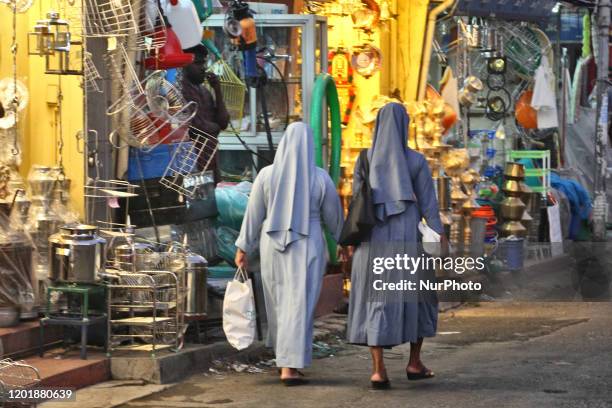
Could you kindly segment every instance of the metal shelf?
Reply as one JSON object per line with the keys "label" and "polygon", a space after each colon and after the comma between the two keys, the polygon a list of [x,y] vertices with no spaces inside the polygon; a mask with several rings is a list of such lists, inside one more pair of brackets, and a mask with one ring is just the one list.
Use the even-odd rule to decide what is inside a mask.
{"label": "metal shelf", "polygon": [[159,317],[147,316],[145,317],[133,317],[121,319],[110,320],[110,324],[121,325],[144,326],[160,324],[170,322],[177,320],[173,317]]}
{"label": "metal shelf", "polygon": [[111,308],[126,309],[153,309],[154,307],[159,310],[168,310],[176,308],[177,302],[174,301],[170,302],[156,302],[155,307],[152,302],[150,303],[142,303],[142,302],[135,304],[124,303],[118,304],[111,304],[110,306]]}

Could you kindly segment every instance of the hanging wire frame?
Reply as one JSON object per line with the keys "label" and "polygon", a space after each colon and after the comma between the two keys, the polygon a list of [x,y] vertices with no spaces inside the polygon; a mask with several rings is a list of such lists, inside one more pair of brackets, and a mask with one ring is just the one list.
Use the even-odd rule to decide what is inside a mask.
{"label": "hanging wire frame", "polygon": [[209,70],[218,76],[226,108],[230,116],[234,129],[241,129],[244,112],[244,107],[247,89],[245,83],[237,76],[233,70],[225,60],[221,59],[210,66]]}
{"label": "hanging wire frame", "polygon": [[99,80],[101,80],[101,76],[92,59],[92,53],[86,52],[84,57],[83,68],[83,85],[84,89],[88,92],[103,93],[98,83]]}
{"label": "hanging wire frame", "polygon": [[85,186],[85,192],[84,197],[93,198],[102,198],[106,199],[111,198],[129,198],[139,196],[134,190],[140,186],[121,180],[93,180]]}
{"label": "hanging wire frame", "polygon": [[70,20],[80,23],[83,36],[91,38],[129,37],[127,48],[131,50],[146,50],[157,49],[163,46],[167,38],[164,19],[156,2],[149,0],[142,0],[136,8],[130,0],[84,0],[84,7],[85,11],[82,20],[76,13]]}
{"label": "hanging wire frame", "polygon": [[182,143],[181,148],[176,149],[169,164],[160,180],[160,184],[190,198],[194,198],[206,171],[210,166],[217,151],[218,145],[216,138],[196,128],[190,126],[190,140]]}
{"label": "hanging wire frame", "polygon": [[496,24],[497,31],[504,41],[504,54],[509,59],[518,75],[525,79],[532,77],[539,65],[543,54],[547,54],[549,58],[552,51],[552,45],[545,34],[543,37],[530,25],[499,21]]}
{"label": "hanging wire frame", "polygon": [[112,79],[121,84],[121,95],[107,110],[107,115],[115,115],[126,110],[130,125],[128,132],[113,131],[129,145],[148,152],[167,140],[171,137],[175,140],[181,140],[187,137],[188,124],[195,115],[197,110],[197,105],[194,101],[186,102],[179,90],[164,78],[166,72],[159,70],[152,73],[143,80],[139,79],[125,47],[120,44],[118,48],[107,56],[107,60]]}

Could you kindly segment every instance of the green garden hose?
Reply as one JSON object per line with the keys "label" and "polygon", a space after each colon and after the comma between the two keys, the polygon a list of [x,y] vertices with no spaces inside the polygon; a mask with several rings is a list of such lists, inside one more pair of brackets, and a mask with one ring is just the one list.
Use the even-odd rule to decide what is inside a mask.
{"label": "green garden hose", "polygon": [[[331,75],[327,74],[319,74],[316,79],[312,95],[310,125],[313,131],[316,165],[322,168],[325,168],[323,161],[322,146],[322,134],[324,126],[323,121],[323,104],[326,100],[330,115],[331,123],[330,157],[328,171],[335,185],[338,186],[340,175],[341,143],[341,132],[342,134],[340,107],[336,85]],[[330,260],[333,264],[337,264],[336,250],[337,244],[329,232],[326,231],[326,238]]]}

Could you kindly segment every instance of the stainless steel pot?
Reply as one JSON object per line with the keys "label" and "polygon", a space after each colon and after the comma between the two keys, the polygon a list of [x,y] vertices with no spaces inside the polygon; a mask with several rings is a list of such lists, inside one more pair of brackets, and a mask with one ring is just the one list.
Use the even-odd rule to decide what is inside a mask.
{"label": "stainless steel pot", "polygon": [[19,322],[19,311],[18,307],[12,306],[0,306],[0,327],[9,327],[17,325]]}
{"label": "stainless steel pot", "polygon": [[43,197],[50,198],[57,181],[57,172],[51,167],[39,165],[33,165],[27,179],[30,190],[30,194],[34,197]]}
{"label": "stainless steel pot", "polygon": [[98,227],[80,224],[78,225],[61,227],[59,233],[52,235],[49,239],[49,279],[54,280],[85,283],[92,283],[97,281],[99,272],[104,268],[105,260],[105,250],[106,240],[96,235]]}
{"label": "stainless steel pot", "polygon": [[207,311],[207,286],[208,264],[205,258],[192,252],[188,252],[185,257],[186,265],[185,271],[186,279],[186,296],[185,315],[190,316],[205,316]]}
{"label": "stainless steel pot", "polygon": [[128,243],[117,246],[114,250],[114,264],[115,268],[125,271],[134,271],[134,272],[146,269],[144,264],[141,261],[143,257],[141,255],[154,252],[154,248],[151,244],[136,242],[132,243]]}

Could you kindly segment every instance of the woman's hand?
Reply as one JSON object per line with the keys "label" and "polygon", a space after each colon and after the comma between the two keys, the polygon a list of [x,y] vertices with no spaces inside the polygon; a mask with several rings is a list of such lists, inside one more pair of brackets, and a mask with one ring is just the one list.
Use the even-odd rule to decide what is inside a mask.
{"label": "woman's hand", "polygon": [[236,252],[235,258],[235,262],[236,266],[245,270],[246,272],[247,268],[247,256],[245,252],[241,249],[239,247]]}

